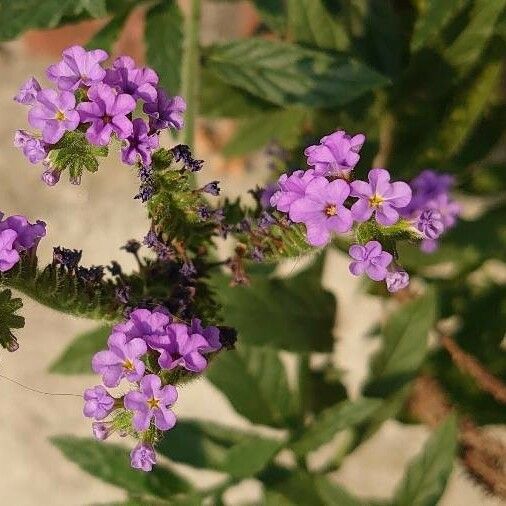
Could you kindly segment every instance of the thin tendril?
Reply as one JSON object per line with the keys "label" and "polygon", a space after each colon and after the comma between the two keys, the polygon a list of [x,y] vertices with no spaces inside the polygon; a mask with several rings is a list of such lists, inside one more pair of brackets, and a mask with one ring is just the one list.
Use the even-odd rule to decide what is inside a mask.
{"label": "thin tendril", "polygon": [[69,396],[82,398],[82,395],[75,394],[71,393],[59,393],[47,392],[36,389],[25,385],[18,381],[1,374],[0,373],[0,378],[4,379],[21,387],[29,391],[43,395],[56,396]]}

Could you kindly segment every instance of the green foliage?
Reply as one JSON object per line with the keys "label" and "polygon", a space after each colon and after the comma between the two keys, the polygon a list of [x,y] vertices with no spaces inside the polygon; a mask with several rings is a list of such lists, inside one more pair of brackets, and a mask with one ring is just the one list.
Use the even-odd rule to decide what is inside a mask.
{"label": "green foliage", "polygon": [[0,345],[4,348],[14,351],[17,347],[17,341],[12,331],[14,329],[19,329],[24,327],[25,321],[24,317],[17,314],[17,311],[23,307],[22,299],[18,298],[13,298],[11,290],[5,289],[0,290]]}
{"label": "green foliage", "polygon": [[89,374],[91,371],[91,359],[95,353],[105,348],[107,339],[111,332],[110,326],[102,326],[89,331],[85,332],[77,336],[75,340],[70,345],[50,367],[49,372],[63,374]]}

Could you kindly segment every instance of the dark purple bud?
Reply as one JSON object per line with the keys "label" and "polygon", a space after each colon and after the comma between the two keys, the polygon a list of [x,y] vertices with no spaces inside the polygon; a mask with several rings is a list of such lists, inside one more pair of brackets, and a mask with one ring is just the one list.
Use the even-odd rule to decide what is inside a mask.
{"label": "dark purple bud", "polygon": [[235,348],[235,344],[237,340],[237,332],[234,328],[226,326],[218,326],[220,333],[219,340],[222,346],[226,349],[231,350]]}
{"label": "dark purple bud", "polygon": [[59,182],[61,173],[59,170],[49,168],[43,172],[41,176],[41,179],[46,185],[51,187],[56,185]]}
{"label": "dark purple bud", "polygon": [[198,216],[200,220],[206,221],[210,219],[212,215],[211,211],[208,207],[204,206],[199,206],[196,211]]}
{"label": "dark purple bud", "polygon": [[179,272],[186,278],[190,278],[195,276],[197,273],[196,269],[192,261],[188,259],[188,261],[184,263]]}
{"label": "dark purple bud", "polygon": [[70,271],[73,271],[78,265],[82,257],[82,250],[70,249],[59,247],[54,247],[53,250],[53,263],[61,265],[65,267]]}
{"label": "dark purple bud", "polygon": [[125,285],[126,286],[117,287],[115,290],[115,296],[118,301],[122,304],[126,304],[129,302],[130,298],[130,290],[131,290],[129,286]]}
{"label": "dark purple bud", "polygon": [[152,176],[153,174],[153,170],[151,166],[143,166],[139,169],[138,174],[138,176],[141,181],[144,182],[148,181]]}
{"label": "dark purple bud", "polygon": [[276,223],[276,222],[275,218],[271,214],[266,211],[263,211],[260,217],[258,222],[258,226],[263,229],[268,229],[272,225]]}
{"label": "dark purple bud", "polygon": [[110,265],[108,267],[107,265],[107,270],[114,276],[120,276],[122,273],[122,269],[120,265],[117,261],[113,260],[112,260]]}
{"label": "dark purple bud", "polygon": [[255,246],[252,251],[251,254],[251,258],[256,262],[262,262],[264,259],[264,254],[262,250],[259,247]]}
{"label": "dark purple bud", "polygon": [[201,188],[200,191],[214,196],[218,196],[220,194],[219,181],[212,181]]}
{"label": "dark purple bud", "polygon": [[104,266],[93,266],[89,268],[79,267],[77,273],[78,279],[82,280],[84,283],[88,284],[93,285],[97,284],[101,282],[104,275]]}

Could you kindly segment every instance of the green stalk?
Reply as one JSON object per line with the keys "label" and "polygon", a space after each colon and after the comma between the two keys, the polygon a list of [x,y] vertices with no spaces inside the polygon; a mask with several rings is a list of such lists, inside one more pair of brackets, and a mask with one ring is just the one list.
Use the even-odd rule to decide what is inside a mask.
{"label": "green stalk", "polygon": [[200,28],[201,4],[200,0],[191,0],[190,10],[186,17],[185,24],[185,39],[183,49],[182,84],[182,92],[187,104],[187,109],[185,115],[185,127],[183,137],[183,142],[193,149],[195,137],[195,124],[198,113],[198,100],[200,72],[200,51],[199,42]]}

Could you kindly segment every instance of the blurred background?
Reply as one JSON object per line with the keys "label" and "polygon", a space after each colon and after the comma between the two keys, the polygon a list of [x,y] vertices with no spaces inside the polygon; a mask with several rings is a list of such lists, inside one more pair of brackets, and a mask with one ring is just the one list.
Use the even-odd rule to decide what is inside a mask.
{"label": "blurred background", "polygon": [[[40,253],[43,262],[51,259],[53,244],[84,250],[83,264],[105,264],[115,257],[127,268],[133,267],[130,256],[119,249],[126,239],[144,237],[147,225],[143,207],[131,197],[138,191],[134,171],[117,164],[115,152],[93,177],[85,177],[79,187],[64,181],[52,189],[41,184],[39,170],[28,164],[12,143],[14,130],[26,127],[25,110],[11,100],[19,86],[29,75],[42,76],[48,64],[58,59],[62,49],[73,44],[83,44],[105,24],[103,20],[91,20],[51,30],[30,30],[18,39],[0,45],[0,112],[0,209],[7,214],[24,213],[31,219],[44,219],[48,224],[48,240],[41,242]],[[88,435],[91,426],[81,415],[82,403],[78,397],[48,395],[32,392],[0,377],[0,454],[0,504],[68,506],[120,500],[123,492],[90,476],[68,461],[47,439],[56,434]],[[93,376],[82,377],[48,374],[48,368],[79,332],[93,328],[93,323],[59,315],[26,299],[25,308],[26,326],[19,334],[20,352],[13,354],[0,353],[0,374],[44,392],[79,394],[94,381]],[[330,252],[325,269],[324,285],[335,293],[339,301],[339,315],[334,334],[340,338],[335,350],[335,362],[344,372],[343,380],[352,396],[356,396],[367,372],[367,361],[377,344],[366,335],[381,316],[384,302],[363,292],[360,280],[347,275],[347,258],[337,252]],[[430,431],[420,425],[405,425],[390,419],[377,434],[346,460],[336,475],[338,481],[360,496],[389,497],[401,478],[406,463],[419,451]],[[196,154],[207,162],[200,176],[205,181],[220,179],[225,195],[237,196],[269,178],[266,157],[261,150],[246,154],[221,154],[238,128],[234,119],[201,119],[196,134]],[[248,36],[259,30],[260,18],[249,2],[203,3],[201,39],[206,43]],[[243,428],[248,422],[233,412],[225,397],[203,378],[187,386],[177,405],[177,414],[224,422]],[[474,484],[457,463],[441,505],[446,506],[498,506],[502,501],[486,494]],[[132,55],[139,63],[144,61],[144,11],[140,9],[131,13],[113,52]],[[260,493],[259,484],[248,481],[229,493],[226,499],[231,504],[257,499]],[[217,478],[212,473],[201,472],[198,479],[211,483]],[[506,441],[504,430],[490,425],[489,430]],[[287,272],[297,267],[297,261],[286,261]],[[475,202],[470,198],[466,210],[472,215]],[[504,149],[499,143],[494,149],[499,153]],[[346,121],[339,125],[347,129]]]}

